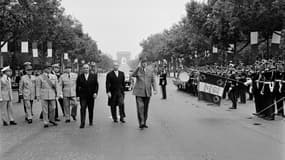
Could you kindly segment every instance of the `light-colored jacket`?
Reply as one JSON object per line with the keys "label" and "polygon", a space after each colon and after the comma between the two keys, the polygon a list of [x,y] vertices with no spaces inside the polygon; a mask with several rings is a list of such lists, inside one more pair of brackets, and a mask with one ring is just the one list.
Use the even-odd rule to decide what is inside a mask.
{"label": "light-colored jacket", "polygon": [[[51,74],[47,75],[43,74],[39,76],[36,83],[36,96],[43,100],[55,100],[57,98],[59,91],[59,86],[57,78],[55,75]],[[46,79],[48,77],[54,87],[50,86]]]}
{"label": "light-colored jacket", "polygon": [[64,73],[64,74],[60,76],[59,82],[60,90],[60,94],[58,95],[65,97],[76,97],[76,82],[78,75],[75,73],[69,73],[71,74]]}
{"label": "light-colored jacket", "polygon": [[19,95],[22,95],[24,100],[34,100],[36,95],[36,77],[32,75],[31,74],[31,78],[30,79],[28,75],[24,75],[23,77],[22,75],[19,85]]}
{"label": "light-colored jacket", "polygon": [[1,83],[0,81],[0,101],[11,101],[13,100],[12,91],[11,80],[8,76],[4,74],[0,79]]}
{"label": "light-colored jacket", "polygon": [[134,86],[133,93],[135,96],[144,97],[151,97],[152,95],[152,89],[155,91],[157,91],[156,81],[155,78],[155,74],[151,69],[147,68],[145,68],[145,72],[142,67],[139,67],[133,72],[132,77],[136,77],[136,82]]}

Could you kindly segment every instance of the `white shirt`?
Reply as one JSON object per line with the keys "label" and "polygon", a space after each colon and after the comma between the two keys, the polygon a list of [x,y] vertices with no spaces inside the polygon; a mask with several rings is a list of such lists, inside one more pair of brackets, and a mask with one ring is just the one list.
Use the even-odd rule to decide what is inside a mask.
{"label": "white shirt", "polygon": [[118,78],[119,72],[118,71],[114,71],[115,74]]}
{"label": "white shirt", "polygon": [[89,74],[84,74],[86,80],[88,80]]}

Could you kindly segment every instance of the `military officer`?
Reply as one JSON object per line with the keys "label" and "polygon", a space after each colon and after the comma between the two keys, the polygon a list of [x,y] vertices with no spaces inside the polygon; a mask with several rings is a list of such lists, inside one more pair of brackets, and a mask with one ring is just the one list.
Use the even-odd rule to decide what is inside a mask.
{"label": "military officer", "polygon": [[[56,121],[60,121],[59,118],[58,108],[60,105],[64,118],[65,116],[65,115],[63,103],[63,99],[61,98],[60,97],[57,101],[55,111],[55,119]],[[61,75],[60,69],[60,65],[58,64],[53,64],[52,67],[52,71],[51,73],[56,76],[58,80],[59,80],[59,79]]]}
{"label": "military officer", "polygon": [[55,115],[56,99],[58,95],[59,91],[58,92],[59,89],[57,77],[55,75],[51,74],[51,65],[47,64],[44,68],[43,73],[38,78],[36,84],[36,95],[37,99],[41,99],[42,109],[44,125],[44,129],[45,128],[49,127],[49,123],[55,126],[58,124],[55,121]]}
{"label": "military officer", "polygon": [[0,80],[0,106],[1,114],[4,126],[8,126],[8,123],[10,123],[10,125],[15,125],[17,124],[14,120],[12,106],[12,102],[13,98],[12,93],[11,79],[12,71],[9,66],[2,68],[3,75]]}
{"label": "military officer", "polygon": [[76,85],[77,75],[76,73],[72,73],[71,70],[72,69],[71,65],[67,65],[65,69],[65,73],[59,77],[59,84],[61,93],[60,94],[63,98],[63,103],[65,114],[65,122],[68,123],[70,122],[70,108],[72,108],[71,111],[71,118],[72,116],[73,120],[76,120],[77,111],[76,92]]}
{"label": "military officer", "polygon": [[228,95],[229,99],[232,101],[232,107],[228,108],[231,109],[237,109],[237,101],[238,95],[237,97],[238,93],[238,85],[237,74],[234,70],[229,78],[230,78],[229,80],[230,86]]}
{"label": "military officer", "polygon": [[25,111],[25,115],[26,113],[25,119],[29,124],[32,123],[32,109],[33,99],[34,101],[36,94],[35,96],[36,88],[36,80],[35,76],[32,75],[32,66],[28,65],[25,70],[26,74],[27,75],[22,76],[19,85],[19,92],[20,98],[21,96],[24,102]]}
{"label": "military officer", "polygon": [[283,101],[284,97],[283,86],[284,84],[283,82],[285,78],[285,73],[283,68],[283,64],[280,62],[278,63],[277,64],[277,69],[275,73],[275,79],[274,94],[277,107],[277,111],[279,111],[276,113],[280,116],[284,117]]}

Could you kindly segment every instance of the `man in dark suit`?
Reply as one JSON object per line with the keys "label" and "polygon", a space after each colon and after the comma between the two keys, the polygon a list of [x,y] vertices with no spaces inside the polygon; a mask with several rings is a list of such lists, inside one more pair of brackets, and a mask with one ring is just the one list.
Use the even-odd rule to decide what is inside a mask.
{"label": "man in dark suit", "polygon": [[84,64],[86,65],[83,65],[83,74],[79,75],[76,82],[76,94],[79,99],[81,107],[80,111],[81,119],[81,123],[80,128],[84,128],[85,126],[86,109],[88,108],[89,118],[89,125],[92,126],[93,124],[93,119],[94,105],[94,101],[97,97],[99,85],[98,86],[97,74],[91,74],[89,71],[90,69],[88,64]]}
{"label": "man in dark suit", "polygon": [[154,90],[154,94],[157,94],[157,90],[154,70],[150,68],[147,68],[147,59],[143,58],[145,59],[142,59],[139,67],[133,72],[132,77],[136,77],[136,82],[133,90],[133,94],[136,96],[137,112],[138,119],[139,123],[139,128],[141,129],[148,128],[147,124],[146,123],[148,116],[148,111],[150,99],[152,95],[152,90]]}
{"label": "man in dark suit", "polygon": [[125,78],[124,73],[118,70],[119,68],[119,64],[116,62],[115,61],[113,71],[109,72],[106,77],[106,90],[109,100],[108,98],[108,103],[111,109],[111,114],[114,122],[116,123],[118,122],[117,117],[117,106],[119,106],[120,121],[123,123],[125,123],[124,117],[125,119],[124,104],[124,88]]}
{"label": "man in dark suit", "polygon": [[167,69],[163,68],[160,73],[160,77],[159,84],[161,86],[162,92],[162,99],[166,99],[167,98],[166,91],[167,79],[167,75],[166,70]]}

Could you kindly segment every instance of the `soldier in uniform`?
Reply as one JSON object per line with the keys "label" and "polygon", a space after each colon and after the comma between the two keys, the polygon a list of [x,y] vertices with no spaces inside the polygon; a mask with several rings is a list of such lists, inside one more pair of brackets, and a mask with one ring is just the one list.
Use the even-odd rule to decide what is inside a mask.
{"label": "soldier in uniform", "polygon": [[[264,84],[262,89],[261,92],[263,100],[263,105],[262,110],[265,116],[264,119],[269,120],[274,120],[275,105],[274,104],[274,92],[273,94],[274,86],[274,71],[269,69],[267,66],[263,75],[263,82]],[[268,66],[270,67],[270,65]]]}
{"label": "soldier in uniform", "polygon": [[278,110],[277,114],[280,116],[284,117],[283,101],[284,97],[284,93],[282,88],[284,88],[283,85],[284,85],[283,82],[285,78],[285,74],[283,70],[283,65],[280,61],[278,64],[277,62],[277,69],[275,73],[275,82],[274,91],[275,99],[277,107],[277,112]]}
{"label": "soldier in uniform", "polygon": [[8,126],[8,123],[10,123],[10,125],[15,125],[17,124],[14,120],[13,112],[12,107],[12,102],[13,98],[12,93],[11,79],[12,71],[9,66],[8,67],[4,67],[1,71],[3,72],[3,75],[0,80],[0,106],[1,114],[4,126]]}
{"label": "soldier in uniform", "polygon": [[[24,62],[23,66],[24,64],[24,68],[25,70],[23,72],[23,76],[21,78],[25,75],[26,75],[26,68],[31,66],[32,68],[32,63],[30,62]],[[24,109],[25,114],[27,115],[28,114],[27,111],[25,104],[26,103],[23,103]],[[33,110],[32,109],[33,103],[31,100],[31,113],[33,117]],[[23,95],[22,97],[19,93],[19,100],[23,99]],[[26,120],[27,122],[27,119]]]}
{"label": "soldier in uniform", "polygon": [[160,73],[160,78],[159,85],[161,86],[162,94],[162,99],[166,99],[167,97],[166,91],[167,79],[167,75],[166,70],[164,67]]}
{"label": "soldier in uniform", "polygon": [[32,74],[32,66],[28,65],[25,70],[26,74],[27,75],[22,76],[19,85],[19,94],[21,98],[22,98],[24,102],[25,114],[25,119],[29,124],[32,123],[32,108],[33,100],[35,99],[36,85],[36,79]]}
{"label": "soldier in uniform", "polygon": [[234,70],[229,78],[231,79],[228,80],[230,84],[230,86],[228,96],[229,98],[232,102],[232,107],[228,108],[231,109],[237,109],[237,105],[238,91],[238,86],[237,79],[236,75],[237,76],[235,71]]}
{"label": "soldier in uniform", "polygon": [[254,98],[255,105],[256,111],[257,112],[252,114],[255,115],[259,117],[264,117],[264,116],[261,112],[263,103],[262,105],[262,103],[263,99],[261,94],[261,90],[263,87],[263,83],[261,83],[262,77],[263,77],[262,72],[263,69],[261,64],[259,63],[261,62],[256,62],[255,66],[256,68],[255,74],[254,72],[252,75],[252,90]]}
{"label": "soldier in uniform", "polygon": [[[58,106],[60,106],[64,117],[65,117],[65,114],[63,104],[63,99],[60,97],[57,101],[55,111],[55,121],[60,121],[59,119]],[[57,77],[57,79],[58,81],[61,75],[60,69],[60,65],[58,64],[53,64],[52,67],[52,71],[51,73]]]}
{"label": "soldier in uniform", "polygon": [[[64,74],[60,76],[59,80],[59,84],[61,93],[60,94],[63,98],[63,103],[65,114],[65,122],[68,123],[70,122],[70,116],[74,119],[72,120],[76,120],[77,113],[77,109],[76,92],[76,85],[77,75],[76,73],[72,73],[71,70],[72,69],[71,65],[66,65]],[[71,109],[71,115],[70,112],[70,107]]]}
{"label": "soldier in uniform", "polygon": [[55,121],[55,114],[56,100],[59,88],[58,83],[57,77],[55,75],[51,74],[51,65],[47,64],[44,68],[43,72],[38,78],[36,84],[36,95],[37,99],[41,99],[42,110],[44,123],[44,128],[45,128],[49,127],[49,123],[55,126],[57,126],[57,124]]}

